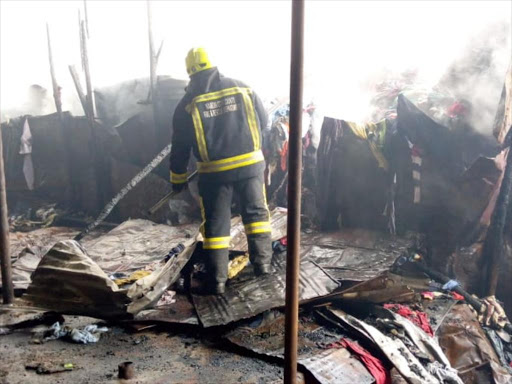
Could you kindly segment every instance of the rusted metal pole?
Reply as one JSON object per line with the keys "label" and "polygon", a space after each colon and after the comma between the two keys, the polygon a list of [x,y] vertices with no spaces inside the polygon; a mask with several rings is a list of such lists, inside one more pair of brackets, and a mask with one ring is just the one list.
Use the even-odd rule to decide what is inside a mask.
{"label": "rusted metal pole", "polygon": [[300,255],[300,227],[301,193],[302,145],[302,111],[303,89],[303,61],[304,39],[304,0],[292,0],[291,50],[290,87],[290,120],[289,153],[288,161],[289,167],[288,198],[287,237],[288,241],[286,271],[285,346],[284,384],[292,384],[296,382],[297,372],[297,347],[298,325],[299,289]]}
{"label": "rusted metal pole", "polygon": [[12,277],[10,254],[9,232],[8,213],[7,207],[6,188],[3,154],[2,134],[0,130],[0,255],[2,284],[2,292],[4,305],[12,303],[14,296]]}

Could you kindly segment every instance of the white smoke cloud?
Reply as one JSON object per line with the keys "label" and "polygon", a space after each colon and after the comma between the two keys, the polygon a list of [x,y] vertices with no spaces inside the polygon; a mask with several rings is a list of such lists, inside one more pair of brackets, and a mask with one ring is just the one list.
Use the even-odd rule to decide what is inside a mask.
{"label": "white smoke cloud", "polygon": [[[314,99],[326,115],[353,120],[362,120],[368,117],[370,100],[373,95],[372,85],[383,77],[409,70],[417,70],[419,82],[434,87],[458,58],[463,57],[479,33],[493,33],[489,26],[502,25],[506,34],[510,35],[512,3],[505,1],[311,1],[306,3],[305,102]],[[210,50],[212,59],[226,75],[241,79],[251,85],[266,99],[287,95],[289,83],[291,2],[286,1],[154,1],[152,5],[155,42],[165,41],[158,69],[159,74],[185,79],[184,57],[191,46],[204,46]],[[78,11],[83,12],[83,1],[11,1],[1,0],[0,106],[3,111],[23,104],[27,87],[32,84],[39,84],[51,91],[44,23],[50,23],[58,81],[63,88],[64,107],[78,114],[80,109],[67,67],[70,63],[80,68],[78,33]],[[146,76],[149,72],[146,1],[88,1],[91,67],[94,86],[99,87]],[[510,59],[510,38],[498,43],[499,48],[494,53],[493,78],[499,79]],[[493,99],[495,82],[486,92],[486,100]]]}

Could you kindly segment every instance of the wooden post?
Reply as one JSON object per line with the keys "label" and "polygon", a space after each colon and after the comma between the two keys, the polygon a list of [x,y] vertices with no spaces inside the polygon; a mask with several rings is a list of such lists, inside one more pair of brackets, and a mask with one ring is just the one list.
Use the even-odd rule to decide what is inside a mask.
{"label": "wooden post", "polygon": [[52,82],[53,94],[57,112],[58,112],[59,116],[62,114],[62,107],[61,96],[58,84],[56,79],[54,67],[52,51],[49,27],[48,22],[46,25],[47,36],[48,50],[50,69],[51,76]]}
{"label": "wooden post", "polygon": [[[150,77],[150,91],[153,114],[155,138],[156,142],[156,149],[159,150],[164,141],[162,135],[158,111],[159,111],[158,104],[159,96],[158,98],[157,79],[156,71],[157,67],[157,54],[155,54],[155,50],[152,27],[152,15],[151,2],[148,0],[146,1],[147,7],[148,38],[149,44]],[[158,54],[160,54],[160,49]]]}
{"label": "wooden post", "polygon": [[85,22],[82,20],[80,24],[81,52],[86,82],[87,99],[87,103],[89,110],[89,115],[93,120],[96,115],[94,97],[93,89],[92,84],[89,64],[88,47],[87,38],[85,28]]}
{"label": "wooden post", "polygon": [[155,102],[155,93],[157,77],[156,76],[156,57],[155,53],[153,36],[152,27],[152,17],[151,4],[149,0],[145,3],[147,4],[147,11],[148,33],[149,46],[150,68],[150,81],[151,99],[154,106]]}
{"label": "wooden post", "polygon": [[56,78],[52,50],[49,26],[47,22],[46,26],[50,71],[52,83],[54,100],[61,128],[61,134],[66,147],[65,151],[66,155],[67,165],[66,167],[70,184],[70,190],[67,196],[68,205],[69,203],[73,208],[76,203],[76,178],[72,168],[73,158],[71,151],[71,142],[69,129],[66,128],[66,124],[62,109],[61,91]]}
{"label": "wooden post", "polygon": [[89,111],[87,103],[87,100],[82,88],[80,81],[79,76],[74,65],[69,65],[68,67],[72,78],[79,98],[86,117],[89,117]]}
{"label": "wooden post", "polygon": [[[95,108],[94,95],[91,77],[89,63],[88,46],[84,19],[79,21],[80,44],[82,64],[85,76],[87,93],[85,97],[86,112],[86,116],[89,123],[91,139],[89,145],[94,164],[94,171],[97,187],[96,206],[99,211],[103,205],[106,199],[106,194],[107,180],[109,176],[103,151],[97,133],[96,112]],[[82,101],[80,82],[75,70],[74,74],[72,69],[70,69],[78,93]]]}
{"label": "wooden post", "polygon": [[512,192],[512,159],[511,148],[512,140],[512,126],[508,132],[504,144],[504,148],[508,148],[507,158],[500,189],[491,220],[484,243],[482,254],[487,262],[487,271],[485,292],[486,296],[495,296],[497,288],[500,270],[503,262],[504,235]]}
{"label": "wooden post", "polygon": [[9,232],[8,213],[7,207],[6,188],[3,154],[2,134],[0,129],[0,255],[2,284],[2,292],[4,304],[11,304],[14,298],[14,293],[12,279],[12,274],[10,254]]}
{"label": "wooden post", "polygon": [[83,2],[84,7],[84,11],[85,25],[87,34],[87,38],[90,38],[89,29],[88,16],[87,5],[87,1],[85,0]]}

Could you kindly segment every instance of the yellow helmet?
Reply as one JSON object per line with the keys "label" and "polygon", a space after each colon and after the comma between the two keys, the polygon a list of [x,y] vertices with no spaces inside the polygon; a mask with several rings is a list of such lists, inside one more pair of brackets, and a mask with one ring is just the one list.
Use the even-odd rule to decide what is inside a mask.
{"label": "yellow helmet", "polygon": [[212,65],[210,61],[207,53],[204,48],[192,48],[188,53],[186,59],[186,65],[187,71],[190,76],[207,69],[212,68]]}

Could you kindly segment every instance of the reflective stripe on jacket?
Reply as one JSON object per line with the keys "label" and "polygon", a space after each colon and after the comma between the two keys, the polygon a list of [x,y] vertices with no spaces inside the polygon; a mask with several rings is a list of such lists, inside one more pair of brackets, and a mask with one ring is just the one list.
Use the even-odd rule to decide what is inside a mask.
{"label": "reflective stripe on jacket", "polygon": [[185,179],[190,150],[192,148],[198,161],[197,166],[202,179],[219,180],[236,180],[254,176],[263,169],[264,158],[261,149],[261,127],[266,125],[267,117],[261,102],[251,89],[241,82],[221,76],[216,68],[193,75],[187,93],[177,107],[173,118],[173,145],[171,153],[171,182],[178,184]]}

